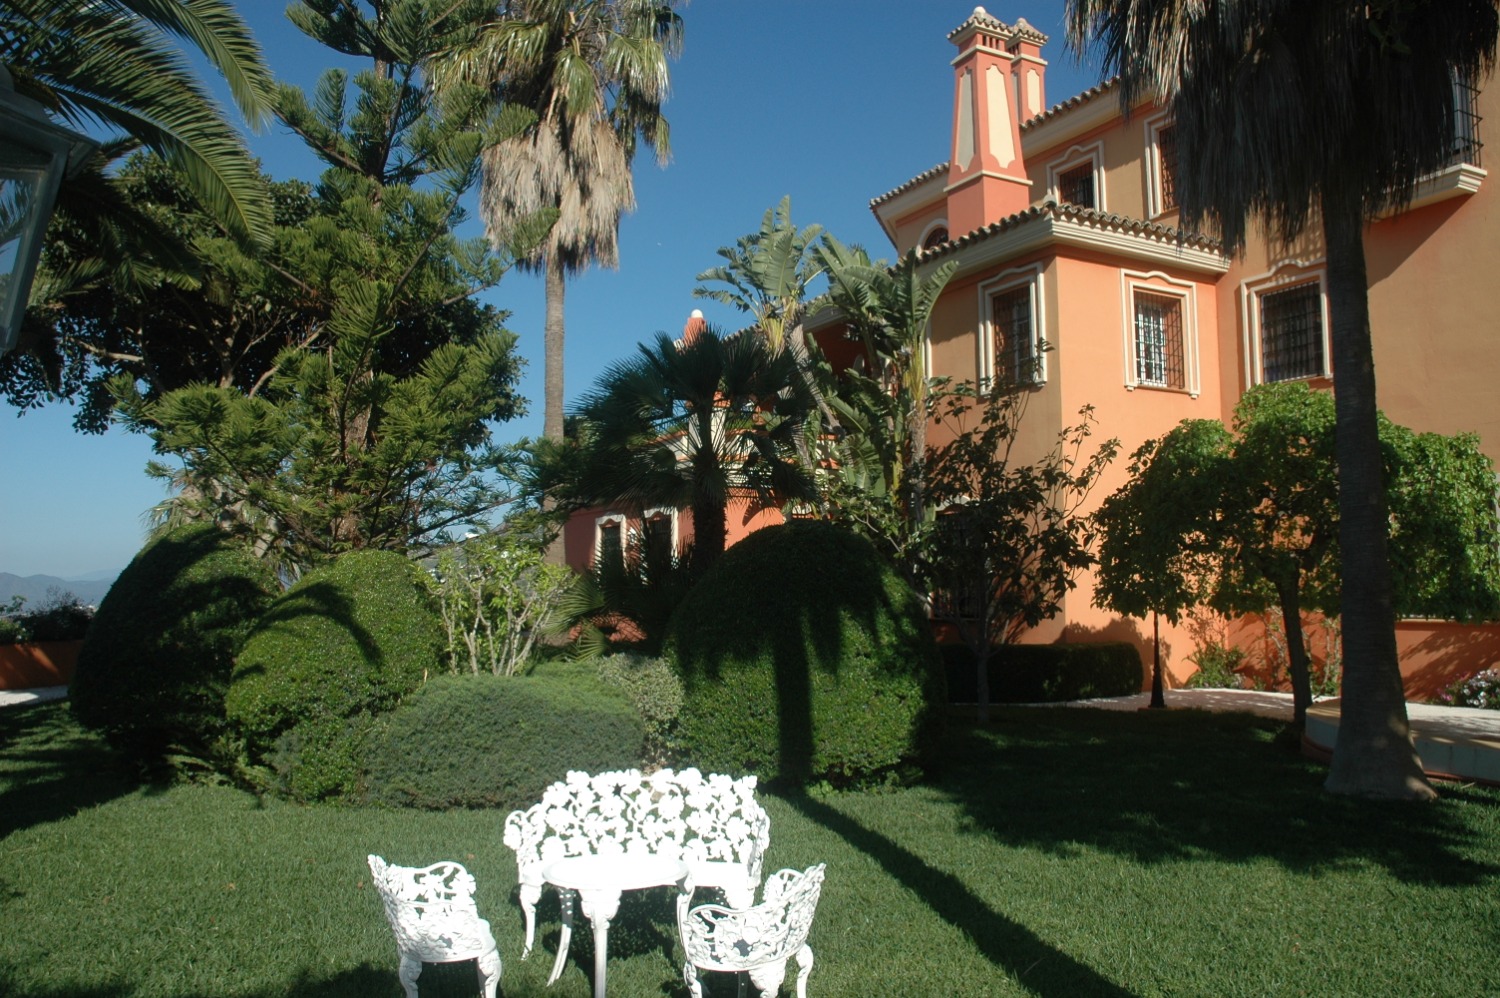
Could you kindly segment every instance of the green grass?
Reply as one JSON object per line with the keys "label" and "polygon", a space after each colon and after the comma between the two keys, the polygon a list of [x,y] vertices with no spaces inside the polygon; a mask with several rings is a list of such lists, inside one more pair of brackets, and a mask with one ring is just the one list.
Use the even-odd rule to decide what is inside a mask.
{"label": "green grass", "polygon": [[[990,728],[959,727],[948,740],[948,770],[935,785],[888,793],[766,799],[774,831],[767,869],[825,861],[829,874],[811,939],[818,958],[808,987],[812,998],[869,995],[1045,996],[1484,995],[1500,993],[1500,791],[1450,786],[1434,806],[1365,805],[1321,794],[1322,771],[1276,743],[1274,725],[1250,717],[1176,712],[1162,715],[1047,708],[1000,710]],[[394,947],[364,866],[367,851],[406,865],[459,858],[477,875],[480,907],[500,939],[506,996],[589,995],[590,940],[580,931],[562,981],[543,988],[557,934],[556,903],[544,898],[538,953],[522,963],[512,857],[499,841],[503,815],[490,812],[417,813],[296,806],[214,786],[143,787],[112,766],[107,751],[73,725],[62,705],[0,711],[0,995],[16,998],[400,996]],[[611,995],[685,995],[666,890],[626,897],[611,937]],[[470,968],[428,968],[422,995],[472,994]],[[713,977],[709,993],[734,994],[732,981]]]}

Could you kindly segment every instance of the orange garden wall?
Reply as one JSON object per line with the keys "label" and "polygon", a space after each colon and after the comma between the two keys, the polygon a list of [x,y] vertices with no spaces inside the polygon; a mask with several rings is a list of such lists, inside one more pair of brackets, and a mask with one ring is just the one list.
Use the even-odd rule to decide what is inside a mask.
{"label": "orange garden wall", "polygon": [[0,645],[0,689],[12,690],[65,685],[71,683],[82,641],[42,642],[26,644]]}

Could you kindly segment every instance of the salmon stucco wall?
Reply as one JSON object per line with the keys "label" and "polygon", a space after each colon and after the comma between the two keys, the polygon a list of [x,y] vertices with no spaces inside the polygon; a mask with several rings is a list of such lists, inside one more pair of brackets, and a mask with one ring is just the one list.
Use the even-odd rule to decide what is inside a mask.
{"label": "salmon stucco wall", "polygon": [[0,645],[0,689],[15,690],[68,685],[74,674],[81,641],[64,641],[6,645]]}

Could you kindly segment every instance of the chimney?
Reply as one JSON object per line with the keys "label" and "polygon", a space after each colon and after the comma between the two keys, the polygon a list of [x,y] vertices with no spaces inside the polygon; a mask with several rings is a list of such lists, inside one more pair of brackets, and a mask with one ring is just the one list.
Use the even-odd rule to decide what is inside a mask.
{"label": "chimney", "polygon": [[1021,149],[1019,124],[1043,109],[1045,63],[1040,57],[1040,48],[1047,38],[1021,19],[1013,28],[993,17],[982,7],[976,7],[970,17],[948,36],[959,50],[953,61],[955,82],[952,152],[947,183],[948,229],[955,238],[1024,209],[1031,203],[1031,193]]}
{"label": "chimney", "polygon": [[684,347],[692,345],[701,334],[706,331],[707,325],[701,310],[693,309],[684,327],[681,343]]}

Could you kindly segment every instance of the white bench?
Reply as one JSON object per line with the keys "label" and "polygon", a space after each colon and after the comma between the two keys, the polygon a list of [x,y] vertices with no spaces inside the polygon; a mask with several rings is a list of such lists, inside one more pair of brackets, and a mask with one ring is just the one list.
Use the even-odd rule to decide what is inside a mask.
{"label": "white bench", "polygon": [[689,869],[689,882],[695,887],[719,887],[731,907],[750,907],[760,883],[763,857],[769,844],[770,818],[754,797],[756,777],[705,776],[694,768],[676,772],[667,768],[645,776],[635,769],[591,775],[575,770],[547,789],[540,803],[506,817],[503,843],[515,851],[526,934],[523,958],[529,954],[535,939],[535,911],[544,885],[543,868],[556,860],[577,856],[648,855],[683,861]]}

